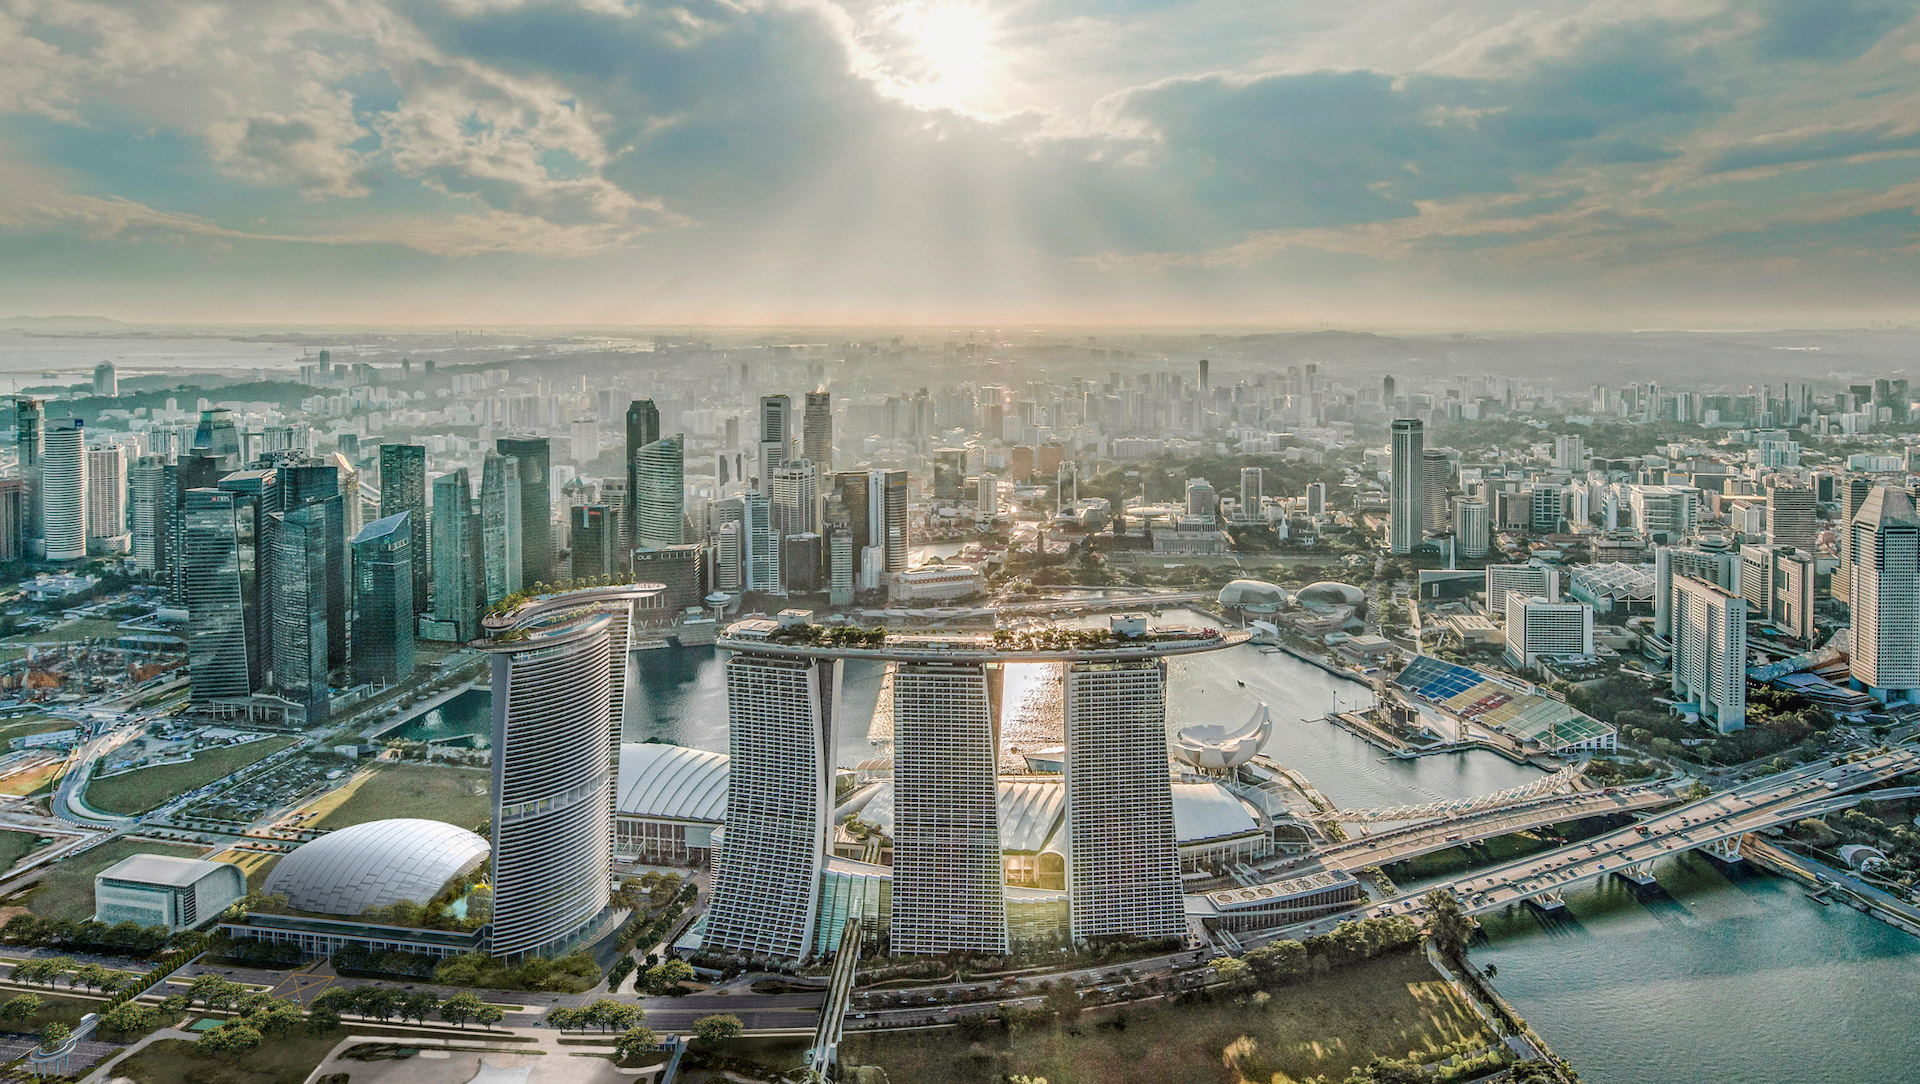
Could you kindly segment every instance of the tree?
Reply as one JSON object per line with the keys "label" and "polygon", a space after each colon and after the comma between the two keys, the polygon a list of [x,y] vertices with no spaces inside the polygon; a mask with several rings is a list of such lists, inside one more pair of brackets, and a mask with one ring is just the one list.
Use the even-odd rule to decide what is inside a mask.
{"label": "tree", "polygon": [[71,1033],[70,1025],[57,1021],[51,1021],[42,1026],[40,1033],[40,1048],[45,1051],[52,1051],[57,1049],[66,1042]]}
{"label": "tree", "polygon": [[112,1031],[124,1034],[142,1030],[157,1022],[160,1013],[154,1008],[132,1000],[112,1008],[104,1015],[101,1022],[103,1026]]}
{"label": "tree", "polygon": [[664,992],[696,976],[692,967],[684,961],[677,958],[669,958],[660,964],[648,969],[644,977],[644,986],[651,992]]}
{"label": "tree", "polygon": [[442,1019],[457,1026],[464,1027],[467,1021],[474,1019],[484,1004],[476,994],[469,992],[462,992],[449,998],[441,1004],[438,1011]]}
{"label": "tree", "polygon": [[229,1021],[205,1032],[196,1045],[212,1053],[233,1057],[246,1053],[258,1047],[263,1039],[260,1032],[244,1023]]}
{"label": "tree", "polygon": [[89,963],[81,966],[74,971],[72,980],[74,985],[83,985],[90,991],[104,987],[111,987],[116,981],[115,973],[98,964]]}
{"label": "tree", "polygon": [[309,1035],[320,1036],[337,1029],[341,1024],[341,1016],[337,1010],[317,1004],[306,1013],[305,1029]]}
{"label": "tree", "polygon": [[497,1006],[483,1002],[473,1014],[473,1019],[485,1028],[489,1028],[503,1019],[504,1011]]}
{"label": "tree", "polygon": [[400,1007],[402,996],[400,992],[392,988],[381,986],[360,987],[356,992],[355,1001],[356,1006],[363,1015],[374,1017],[384,1022],[391,1018]]}
{"label": "tree", "polygon": [[[696,1019],[692,1027],[694,1037],[705,1042],[718,1043],[738,1038],[744,1031],[743,1023],[738,1016],[730,1014],[713,1014]],[[985,1021],[984,1017],[968,1016],[962,1018],[962,1022],[973,1020]]]}
{"label": "tree", "polygon": [[1222,957],[1214,962],[1214,969],[1217,976],[1229,989],[1238,990],[1250,988],[1255,982],[1253,968],[1245,961],[1231,957]]}
{"label": "tree", "polygon": [[245,1021],[247,1025],[266,1035],[284,1037],[291,1034],[302,1021],[303,1013],[297,1002],[278,999],[269,999],[246,1015]]}
{"label": "tree", "polygon": [[583,1022],[583,1010],[566,1006],[556,1006],[547,1013],[546,1021],[548,1025],[564,1032],[582,1026]]}
{"label": "tree", "polygon": [[430,993],[422,991],[411,994],[404,997],[399,1008],[399,1013],[403,1019],[411,1019],[417,1024],[422,1024],[439,1009],[441,1003],[438,997]]}
{"label": "tree", "polygon": [[600,1027],[602,1031],[617,1030],[623,1031],[639,1023],[645,1014],[638,1006],[611,999],[601,998],[592,1003],[583,1013],[583,1023],[591,1023]]}
{"label": "tree", "polygon": [[658,1040],[652,1029],[644,1026],[634,1026],[623,1031],[614,1041],[614,1049],[616,1060],[625,1062],[654,1049],[659,1045]]}
{"label": "tree", "polygon": [[0,1004],[0,1020],[23,1023],[31,1019],[41,1009],[42,1001],[38,994],[26,993],[15,996]]}
{"label": "tree", "polygon": [[1431,914],[1428,926],[1428,938],[1437,951],[1450,958],[1460,956],[1465,950],[1477,925],[1475,920],[1463,912],[1457,899],[1450,892],[1436,889],[1425,896],[1424,901]]}

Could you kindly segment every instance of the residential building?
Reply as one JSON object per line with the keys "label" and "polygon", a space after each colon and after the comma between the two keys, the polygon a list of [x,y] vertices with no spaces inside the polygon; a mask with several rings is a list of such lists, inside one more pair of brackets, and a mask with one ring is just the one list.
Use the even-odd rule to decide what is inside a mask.
{"label": "residential building", "polygon": [[41,493],[40,502],[43,518],[41,531],[47,561],[82,561],[87,555],[88,519],[88,468],[83,422],[76,420],[47,429],[44,440],[44,455],[39,471]]}
{"label": "residential building", "polygon": [[1394,554],[1410,553],[1423,542],[1423,527],[1428,511],[1424,489],[1424,425],[1418,419],[1397,419],[1392,424],[1389,494],[1389,549]]}

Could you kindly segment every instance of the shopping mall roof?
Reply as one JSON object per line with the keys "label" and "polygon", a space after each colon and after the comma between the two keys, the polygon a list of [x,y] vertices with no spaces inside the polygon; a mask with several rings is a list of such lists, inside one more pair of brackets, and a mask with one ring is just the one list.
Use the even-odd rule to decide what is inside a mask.
{"label": "shopping mall roof", "polygon": [[1173,810],[1177,841],[1183,845],[1260,833],[1261,829],[1247,806],[1224,785],[1216,783],[1174,783],[1172,787]]}

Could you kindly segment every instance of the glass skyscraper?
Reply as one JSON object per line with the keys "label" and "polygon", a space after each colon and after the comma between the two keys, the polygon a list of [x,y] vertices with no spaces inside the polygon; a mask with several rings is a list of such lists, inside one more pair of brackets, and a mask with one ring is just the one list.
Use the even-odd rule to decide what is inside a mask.
{"label": "glass skyscraper", "polygon": [[503,438],[496,440],[498,454],[517,459],[521,488],[521,579],[523,588],[552,580],[555,555],[552,522],[551,467],[550,441],[544,437]]}
{"label": "glass skyscraper", "polygon": [[271,589],[271,627],[274,686],[279,694],[306,707],[308,725],[323,721],[329,705],[329,623],[328,600],[332,570],[339,560],[331,544],[330,507],[337,512],[337,496],[329,501],[311,501],[269,517],[273,555]]}
{"label": "glass skyscraper", "polygon": [[191,698],[196,703],[251,694],[248,634],[241,571],[240,523],[251,520],[251,507],[243,495],[210,488],[197,488],[185,492],[183,510],[182,579],[189,611],[188,652]]}
{"label": "glass skyscraper", "polygon": [[521,548],[522,508],[518,460],[489,452],[483,461],[480,500],[482,566],[485,606],[495,606],[504,598],[521,590],[523,561]]}
{"label": "glass skyscraper", "polygon": [[432,543],[433,619],[438,637],[464,642],[478,638],[484,588],[481,566],[481,541],[478,535],[468,470],[463,467],[438,477],[433,482]]}
{"label": "glass skyscraper", "polygon": [[426,500],[426,448],[418,445],[382,444],[380,448],[380,515],[387,518],[402,512],[411,513],[411,553],[414,558],[412,590],[412,605],[415,613],[427,613],[430,581],[427,559],[429,543],[427,535],[429,522]]}
{"label": "glass skyscraper", "polygon": [[413,569],[410,512],[402,512],[369,523],[352,541],[355,588],[355,619],[353,627],[352,673],[356,684],[388,685],[410,676],[414,662]]}

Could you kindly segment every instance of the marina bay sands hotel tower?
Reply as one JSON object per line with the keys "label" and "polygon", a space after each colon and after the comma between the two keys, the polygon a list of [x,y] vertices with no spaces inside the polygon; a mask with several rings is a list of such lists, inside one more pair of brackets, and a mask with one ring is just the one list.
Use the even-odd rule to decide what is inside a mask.
{"label": "marina bay sands hotel tower", "polygon": [[820,923],[833,817],[833,738],[845,660],[893,662],[893,850],[887,922],[895,954],[1006,953],[1010,947],[998,793],[998,714],[994,670],[1008,661],[1061,666],[1065,706],[1065,812],[1069,933],[1076,943],[1103,937],[1176,938],[1185,932],[1165,729],[1165,655],[1208,650],[1238,641],[1213,630],[1147,627],[1144,618],[1115,618],[1113,630],[1064,629],[986,636],[824,629],[791,610],[780,618],[739,621],[722,636],[729,703],[731,761],[726,826],[716,846],[713,894],[702,941],[705,949],[779,960],[801,960],[833,949]]}

